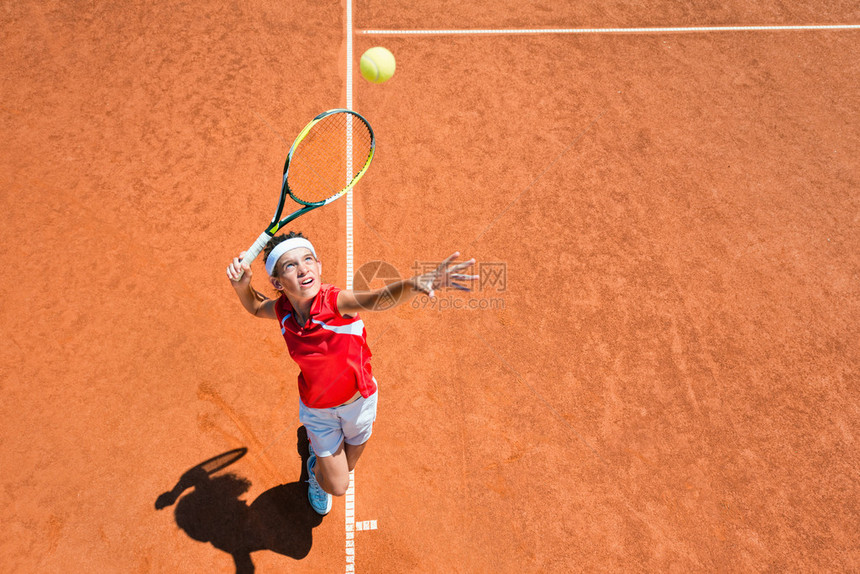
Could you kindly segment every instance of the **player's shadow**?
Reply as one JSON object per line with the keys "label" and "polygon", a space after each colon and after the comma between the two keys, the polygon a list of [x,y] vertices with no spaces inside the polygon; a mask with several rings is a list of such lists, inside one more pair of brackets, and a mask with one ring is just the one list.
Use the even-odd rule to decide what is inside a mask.
{"label": "player's shadow", "polygon": [[302,460],[302,472],[299,481],[275,487],[266,491],[250,504],[238,498],[250,489],[251,481],[232,473],[210,476],[199,465],[186,472],[172,491],[162,494],[156,502],[156,508],[161,509],[171,504],[187,489],[193,487],[192,491],[181,498],[176,505],[175,516],[177,525],[195,540],[209,543],[233,557],[237,574],[248,574],[256,570],[250,555],[254,551],[269,550],[298,560],[308,555],[312,545],[312,529],[322,523],[322,517],[312,510],[307,499],[307,481],[306,461],[309,455],[307,434],[303,425],[297,432],[297,448]]}

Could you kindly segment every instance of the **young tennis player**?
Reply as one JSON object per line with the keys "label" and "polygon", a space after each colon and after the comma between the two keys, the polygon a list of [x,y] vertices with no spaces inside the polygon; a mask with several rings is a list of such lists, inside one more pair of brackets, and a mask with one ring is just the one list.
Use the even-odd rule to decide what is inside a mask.
{"label": "young tennis player", "polygon": [[301,369],[298,377],[300,420],[306,428],[311,444],[308,462],[309,501],[316,512],[325,516],[331,509],[332,495],[344,496],[349,484],[349,472],[353,470],[371,435],[377,407],[377,384],[370,365],[371,354],[363,321],[358,314],[360,310],[376,310],[381,302],[400,302],[417,293],[425,293],[432,297],[436,289],[451,287],[468,290],[461,282],[474,280],[477,276],[461,273],[475,261],[452,263],[460,254],[454,252],[432,272],[395,282],[379,289],[363,292],[342,289],[322,282],[322,264],[311,242],[298,232],[272,238],[263,253],[270,283],[278,292],[278,297],[272,300],[251,287],[252,272],[249,265],[243,262],[244,252],[227,266],[227,274],[244,308],[257,317],[278,320],[290,354]]}

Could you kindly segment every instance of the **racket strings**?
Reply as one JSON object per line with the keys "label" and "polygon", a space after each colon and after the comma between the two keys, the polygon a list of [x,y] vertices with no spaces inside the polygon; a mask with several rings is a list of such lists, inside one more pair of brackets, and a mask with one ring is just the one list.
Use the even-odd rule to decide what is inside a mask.
{"label": "racket strings", "polygon": [[319,203],[338,195],[349,186],[358,174],[363,170],[370,158],[373,146],[371,133],[364,122],[348,113],[340,112],[325,117],[314,125],[293,151],[287,178],[290,192],[294,198],[304,203]]}

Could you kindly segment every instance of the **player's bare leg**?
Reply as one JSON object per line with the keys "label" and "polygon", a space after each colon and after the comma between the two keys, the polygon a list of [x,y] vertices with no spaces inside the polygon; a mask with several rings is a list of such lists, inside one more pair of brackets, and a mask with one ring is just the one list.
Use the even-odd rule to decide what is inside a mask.
{"label": "player's bare leg", "polygon": [[344,442],[344,448],[346,453],[348,468],[349,471],[353,471],[355,468],[358,460],[363,452],[368,441],[367,441],[359,445],[351,445]]}
{"label": "player's bare leg", "polygon": [[333,455],[328,457],[318,457],[315,472],[316,478],[323,490],[335,496],[344,496],[349,486],[349,472],[353,470],[367,443],[360,445],[350,445],[342,442]]}

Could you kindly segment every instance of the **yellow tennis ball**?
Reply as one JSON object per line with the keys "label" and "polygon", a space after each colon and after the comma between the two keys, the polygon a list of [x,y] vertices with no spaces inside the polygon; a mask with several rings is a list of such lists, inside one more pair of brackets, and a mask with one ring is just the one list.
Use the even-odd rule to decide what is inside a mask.
{"label": "yellow tennis ball", "polygon": [[368,81],[374,83],[381,83],[391,78],[395,72],[396,64],[394,56],[390,51],[383,47],[374,47],[369,49],[361,56],[360,63],[360,71],[362,76]]}

